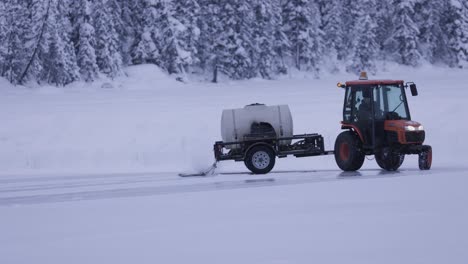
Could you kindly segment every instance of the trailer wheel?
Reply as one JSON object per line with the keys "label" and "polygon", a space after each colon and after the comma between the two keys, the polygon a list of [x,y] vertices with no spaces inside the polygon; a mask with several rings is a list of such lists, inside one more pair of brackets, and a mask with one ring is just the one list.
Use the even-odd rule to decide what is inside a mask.
{"label": "trailer wheel", "polygon": [[271,171],[275,164],[275,155],[274,151],[270,148],[266,146],[256,146],[249,150],[245,157],[244,162],[247,168],[254,174],[265,174]]}
{"label": "trailer wheel", "polygon": [[418,161],[420,170],[428,170],[431,168],[432,162],[432,147],[430,146],[424,146],[424,148],[423,150],[419,155]]}
{"label": "trailer wheel", "polygon": [[384,149],[375,153],[375,159],[378,165],[383,169],[389,171],[396,171],[402,164],[406,155],[394,152],[393,152],[388,148],[384,148]]}
{"label": "trailer wheel", "polygon": [[364,163],[365,155],[361,150],[362,143],[355,133],[351,131],[345,131],[338,135],[335,143],[334,152],[336,162],[339,168],[345,171],[355,171],[360,169]]}

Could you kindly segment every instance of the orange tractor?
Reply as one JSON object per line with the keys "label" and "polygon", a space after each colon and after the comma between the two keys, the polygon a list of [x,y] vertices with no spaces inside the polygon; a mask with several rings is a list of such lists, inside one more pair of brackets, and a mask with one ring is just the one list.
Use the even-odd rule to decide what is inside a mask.
{"label": "orange tractor", "polygon": [[430,170],[432,161],[432,146],[423,145],[425,138],[424,127],[419,123],[411,120],[405,89],[409,87],[413,97],[418,95],[415,83],[405,83],[401,80],[368,80],[365,73],[362,73],[358,81],[349,81],[344,84],[338,83],[338,87],[345,89],[342,128],[348,130],[341,133],[336,140],[334,150],[335,159],[338,166],[345,171],[352,171],[359,170],[363,164],[366,155],[374,155],[377,163],[382,169],[393,171],[398,169],[404,161],[405,154],[419,154],[419,169],[424,170]]}

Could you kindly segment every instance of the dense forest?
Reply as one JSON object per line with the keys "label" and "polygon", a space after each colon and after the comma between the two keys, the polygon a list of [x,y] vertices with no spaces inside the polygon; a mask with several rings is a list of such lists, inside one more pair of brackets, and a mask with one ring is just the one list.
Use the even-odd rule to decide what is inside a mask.
{"label": "dense forest", "polygon": [[206,74],[215,82],[220,73],[232,79],[246,79],[255,77],[270,78],[286,73],[293,68],[318,75],[320,71],[337,71],[341,68],[351,72],[362,70],[375,72],[377,61],[392,61],[400,64],[414,66],[424,63],[441,64],[451,67],[468,68],[468,0],[256,0],[28,0],[0,0],[0,75],[15,84],[21,84],[31,80],[61,86],[79,80],[90,82],[104,75],[113,78],[122,74],[124,66],[149,63],[157,65],[169,74],[182,78],[187,74]]}

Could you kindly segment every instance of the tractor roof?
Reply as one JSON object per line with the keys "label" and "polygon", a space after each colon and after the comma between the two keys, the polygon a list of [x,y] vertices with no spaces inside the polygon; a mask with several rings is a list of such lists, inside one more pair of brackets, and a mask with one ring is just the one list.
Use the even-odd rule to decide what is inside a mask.
{"label": "tractor roof", "polygon": [[346,86],[358,86],[377,85],[390,85],[395,84],[399,85],[404,83],[404,81],[402,80],[357,80],[353,81],[348,81],[346,82]]}

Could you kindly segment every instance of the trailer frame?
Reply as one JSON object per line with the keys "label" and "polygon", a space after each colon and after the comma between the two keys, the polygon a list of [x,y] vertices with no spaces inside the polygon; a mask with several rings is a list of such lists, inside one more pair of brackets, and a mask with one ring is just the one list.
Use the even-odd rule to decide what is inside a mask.
{"label": "trailer frame", "polygon": [[[232,160],[237,161],[244,161],[247,154],[253,147],[262,145],[271,148],[275,154],[276,157],[283,158],[292,155],[296,157],[307,157],[329,155],[334,154],[334,151],[326,151],[324,147],[324,141],[322,135],[314,133],[312,134],[308,134],[294,135],[290,137],[277,137],[273,135],[263,134],[251,134],[245,135],[243,140],[235,142],[229,142],[217,141],[214,145],[214,154],[216,161]],[[238,147],[233,149],[228,150],[226,146],[238,145]],[[281,144],[282,141],[288,141],[291,140],[291,144]]]}

